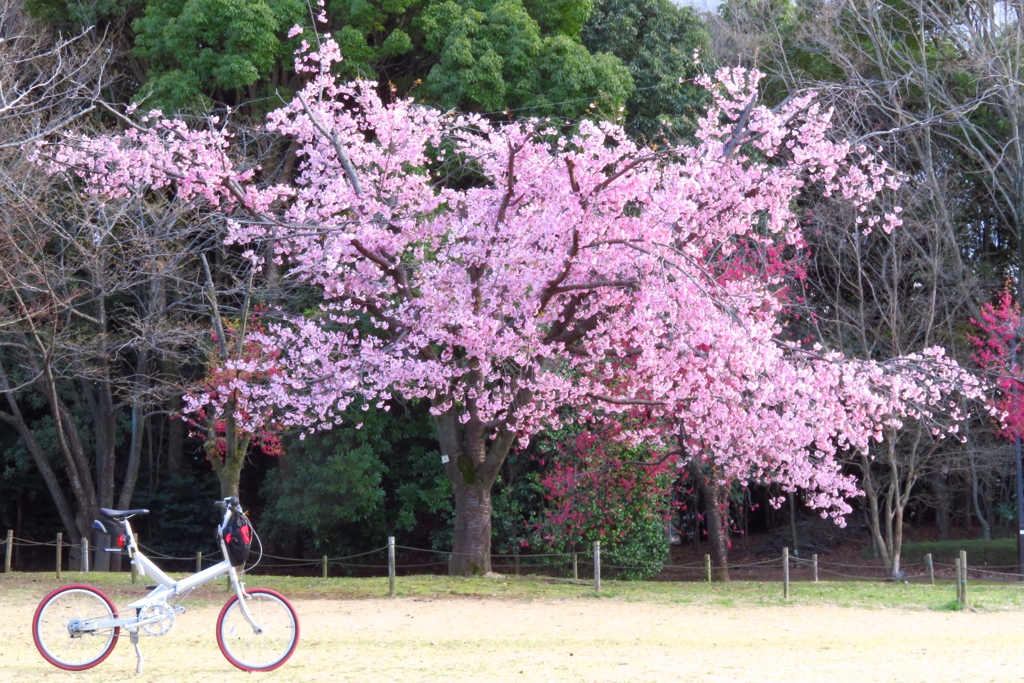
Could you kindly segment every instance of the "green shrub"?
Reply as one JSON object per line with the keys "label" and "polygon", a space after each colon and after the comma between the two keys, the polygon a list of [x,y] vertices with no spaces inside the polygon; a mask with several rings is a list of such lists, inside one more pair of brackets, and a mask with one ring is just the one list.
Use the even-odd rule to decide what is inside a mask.
{"label": "green shrub", "polygon": [[967,552],[968,565],[1016,566],[1018,562],[1016,538],[1004,538],[987,541],[980,539],[907,543],[903,544],[901,557],[902,563],[923,563],[925,554],[932,553],[933,562],[944,563],[953,563],[962,549]]}

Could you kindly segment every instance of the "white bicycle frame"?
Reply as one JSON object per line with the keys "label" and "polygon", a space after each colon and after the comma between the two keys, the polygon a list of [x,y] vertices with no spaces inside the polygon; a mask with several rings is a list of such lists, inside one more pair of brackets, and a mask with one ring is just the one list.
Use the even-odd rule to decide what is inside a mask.
{"label": "white bicycle frame", "polygon": [[[135,615],[87,622],[88,630],[120,627],[128,630],[137,647],[138,628],[164,620],[167,616],[159,613],[148,617],[139,617],[141,610],[151,605],[166,603],[168,598],[185,595],[194,589],[225,575],[230,577],[231,585],[239,599],[242,615],[257,633],[262,631],[250,615],[246,602],[249,598],[235,568],[228,559],[227,549],[223,539],[224,531],[234,514],[229,505],[220,526],[218,538],[224,560],[206,569],[177,581],[165,573],[138,549],[129,521],[124,519],[126,540],[125,547],[140,576],[150,576],[158,585],[148,595],[127,605],[123,611],[132,610]],[[108,550],[121,552],[120,548]]]}

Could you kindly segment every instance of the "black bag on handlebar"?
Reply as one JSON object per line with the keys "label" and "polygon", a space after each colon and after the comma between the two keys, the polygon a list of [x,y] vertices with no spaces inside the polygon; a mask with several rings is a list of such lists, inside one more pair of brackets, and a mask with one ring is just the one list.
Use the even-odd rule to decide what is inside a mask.
{"label": "black bag on handlebar", "polygon": [[236,513],[230,521],[224,531],[224,540],[227,551],[227,558],[235,568],[244,565],[249,556],[252,537],[252,529],[248,520],[245,516]]}

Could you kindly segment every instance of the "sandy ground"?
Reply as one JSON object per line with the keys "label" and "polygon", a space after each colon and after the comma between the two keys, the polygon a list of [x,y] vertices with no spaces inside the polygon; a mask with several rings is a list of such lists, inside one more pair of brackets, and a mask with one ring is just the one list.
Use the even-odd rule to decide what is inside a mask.
{"label": "sandy ground", "polygon": [[626,602],[612,599],[533,602],[479,599],[423,600],[295,600],[302,624],[298,651],[283,668],[268,674],[246,674],[234,669],[221,657],[213,634],[219,604],[197,604],[178,618],[170,634],[141,641],[146,659],[144,674],[134,676],[135,652],[125,638],[107,661],[89,672],[69,673],[49,667],[35,650],[29,630],[35,603],[0,594],[0,681],[14,681],[388,681],[753,681],[826,682],[855,681],[945,682],[950,681],[1020,681],[1024,672],[1024,613],[965,613],[795,606],[703,607]]}

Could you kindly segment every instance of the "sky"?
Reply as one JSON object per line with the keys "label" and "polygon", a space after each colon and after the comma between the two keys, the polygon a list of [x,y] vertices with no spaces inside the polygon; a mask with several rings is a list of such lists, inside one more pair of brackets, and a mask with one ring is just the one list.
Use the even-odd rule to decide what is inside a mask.
{"label": "sky", "polygon": [[701,10],[716,11],[722,0],[672,0],[675,4],[683,6],[691,6]]}

